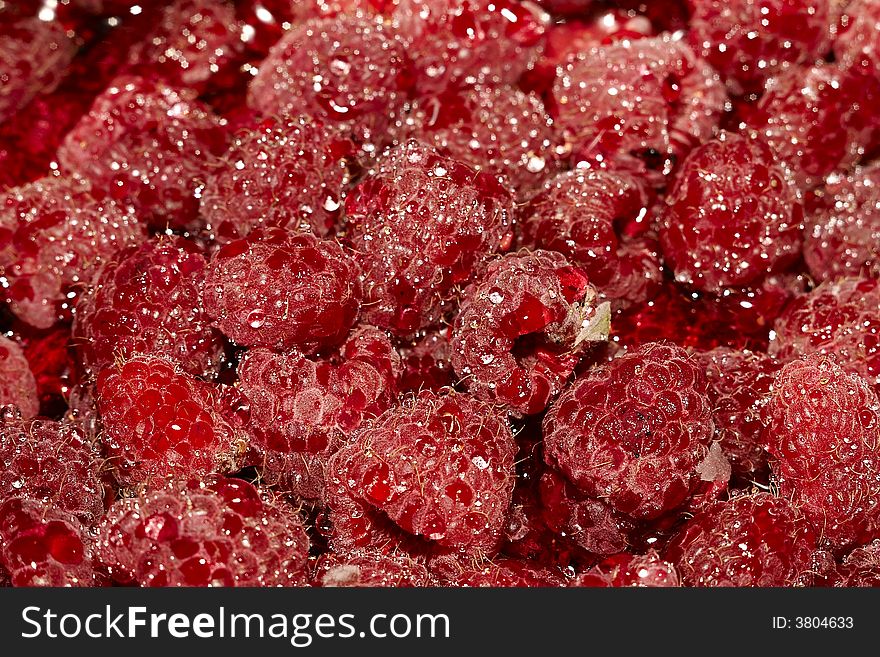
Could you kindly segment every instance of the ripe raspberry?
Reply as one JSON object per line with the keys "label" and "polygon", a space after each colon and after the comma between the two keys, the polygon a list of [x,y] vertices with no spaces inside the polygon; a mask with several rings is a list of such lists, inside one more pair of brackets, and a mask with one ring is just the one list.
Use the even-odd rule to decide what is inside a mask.
{"label": "ripe raspberry", "polygon": [[848,67],[864,62],[873,67],[875,74],[880,75],[880,2],[876,0],[852,0],[846,4],[841,17],[841,25],[838,29],[833,48],[836,60]]}
{"label": "ripe raspberry", "polygon": [[808,586],[812,579],[811,568],[813,555],[816,550],[817,535],[800,510],[784,497],[776,497],[769,493],[757,493],[715,503],[703,512],[688,520],[662,555],[674,564],[686,586],[728,586],[743,587],[766,586]]}
{"label": "ripe raspberry", "polygon": [[358,434],[354,443],[346,446],[331,458],[328,464],[328,485],[336,489],[336,496],[348,495],[383,512],[408,533],[425,538],[442,546],[464,552],[489,551],[498,544],[513,488],[515,445],[510,429],[501,415],[492,407],[463,394],[450,391],[440,394],[424,391],[385,413]]}
{"label": "ripe raspberry", "polygon": [[35,17],[12,21],[5,20],[0,23],[0,76],[4,80],[0,93],[0,122],[6,121],[26,105],[38,93],[51,91],[59,83],[76,52],[76,45],[58,21],[45,21]]}
{"label": "ripe raspberry", "polygon": [[221,334],[211,327],[202,302],[202,287],[206,274],[207,264],[199,249],[193,243],[178,237],[161,237],[120,252],[113,262],[106,263],[78,304],[73,327],[73,342],[87,370],[94,373],[114,364],[120,357],[126,358],[139,354],[159,355],[177,361],[184,370],[197,376],[211,376],[218,370],[223,356],[224,343]]}
{"label": "ripe raspberry", "polygon": [[22,322],[15,322],[11,325],[9,335],[18,341],[35,380],[39,402],[39,415],[56,418],[62,416],[67,408],[67,398],[72,387],[79,382],[81,368],[70,344],[71,334],[69,325],[59,324],[47,330],[41,331],[34,330]]}
{"label": "ripe raspberry", "polygon": [[0,571],[5,570],[13,586],[30,587],[87,587],[96,585],[92,540],[82,524],[72,515],[32,499],[12,498],[0,505]]}
{"label": "ripe raspberry", "polygon": [[403,371],[400,383],[400,392],[413,391],[417,392],[423,389],[438,391],[443,388],[454,384],[454,373],[450,364],[449,327],[428,331],[408,343],[401,346],[399,350],[402,359]]}
{"label": "ripe raspberry", "polygon": [[512,198],[495,179],[439,154],[432,148],[411,140],[386,152],[378,162],[375,173],[366,177],[349,195],[346,202],[346,239],[357,254],[364,273],[364,320],[399,335],[409,335],[436,324],[456,307],[461,288],[474,278],[491,254],[508,248],[512,240]]}
{"label": "ripe raspberry", "polygon": [[357,318],[361,296],[360,273],[356,262],[336,241],[321,239],[309,233],[292,233],[276,227],[252,231],[248,237],[227,244],[214,255],[210,263],[204,286],[204,308],[225,335],[241,346],[262,346],[280,349],[299,348],[306,352],[313,352],[323,347],[338,345],[343,341]]}
{"label": "ripe raspberry", "polygon": [[875,279],[844,278],[824,283],[808,294],[802,295],[790,303],[775,324],[775,338],[770,344],[769,352],[784,360],[803,354],[819,353],[836,355],[842,368],[860,375],[873,385],[880,385],[880,283]]}
{"label": "ripe raspberry", "polygon": [[476,398],[502,405],[516,415],[529,415],[541,412],[564,385],[583,353],[595,342],[606,340],[608,336],[610,311],[608,305],[597,303],[598,293],[582,270],[571,265],[562,254],[550,251],[533,251],[507,255],[490,263],[485,273],[465,290],[461,309],[455,321],[451,341],[451,365],[466,387]]}
{"label": "ripe raspberry", "polygon": [[441,92],[445,89],[480,84],[502,84],[515,82],[536,60],[543,36],[550,21],[548,15],[532,2],[507,0],[402,0],[393,16],[399,24],[402,36],[407,40],[408,52],[414,62],[417,90],[423,96]]}
{"label": "ripe raspberry", "polygon": [[558,251],[584,270],[603,297],[613,300],[615,306],[643,303],[655,295],[660,285],[661,267],[654,240],[624,238],[624,223],[637,223],[646,214],[649,198],[646,190],[633,176],[603,171],[588,171],[576,170],[560,174],[547,182],[541,191],[525,204],[519,212],[523,246]]}
{"label": "ripe raspberry", "polygon": [[819,281],[829,280],[843,276],[856,276],[862,273],[880,274],[880,169],[880,165],[873,165],[846,176],[832,176],[825,186],[822,197],[813,211],[807,214],[804,247],[804,259],[812,275]]}
{"label": "ripe raspberry", "polygon": [[111,258],[117,250],[144,240],[145,232],[131,211],[110,199],[94,195],[88,184],[75,178],[49,177],[6,191],[0,201],[0,272],[5,280],[5,296],[14,313],[36,328],[49,328],[61,318],[69,317],[72,298],[77,290],[87,284],[99,266]]}
{"label": "ripe raspberry", "polygon": [[766,433],[767,449],[773,457],[771,466],[780,495],[801,506],[808,519],[821,534],[822,542],[835,550],[860,544],[876,535],[880,513],[880,463],[876,456],[880,427],[880,404],[876,393],[866,381],[857,375],[846,372],[828,356],[815,354],[788,363],[777,376],[768,408],[769,425]]}
{"label": "ripe raspberry", "polygon": [[539,185],[559,166],[552,121],[547,115],[539,98],[510,87],[475,86],[464,90],[450,90],[438,96],[431,96],[422,100],[414,111],[415,121],[414,136],[438,149],[443,154],[474,168],[503,178],[508,189],[522,196]]}
{"label": "ripe raspberry", "polygon": [[792,64],[815,61],[826,54],[830,46],[833,20],[832,1],[826,0],[688,0],[692,11],[688,36],[690,45],[722,75],[733,94],[743,94],[760,91],[765,79]]}
{"label": "ripe raspberry", "polygon": [[694,150],[685,161],[668,196],[660,236],[665,259],[679,282],[700,290],[717,291],[722,287],[754,284],[768,274],[784,270],[798,258],[801,250],[803,210],[797,190],[788,180],[784,169],[777,164],[769,146],[760,138],[722,132],[720,136]]}
{"label": "ripe raspberry", "polygon": [[96,551],[98,561],[117,583],[154,587],[177,586],[234,586],[269,587],[302,585],[305,581],[309,543],[300,518],[286,503],[242,480],[209,477],[206,481],[178,481],[147,491],[141,498],[124,498],[114,504],[101,524]]}
{"label": "ripe raspberry", "polygon": [[775,376],[782,364],[772,356],[759,352],[741,351],[724,347],[719,347],[710,351],[697,353],[695,358],[704,366],[709,386],[708,393],[715,430],[715,440],[719,442],[735,473],[744,477],[752,477],[766,470],[767,456],[761,442],[767,421],[765,410]]}
{"label": "ripe raspberry", "polygon": [[674,159],[683,157],[694,145],[704,142],[710,136],[722,113],[725,99],[724,88],[711,68],[696,57],[687,45],[666,35],[596,46],[572,59],[559,68],[548,103],[550,113],[568,143],[575,147],[574,160],[592,167],[626,171],[641,176],[647,175],[652,183],[661,186],[672,169]]}
{"label": "ripe raspberry", "polygon": [[814,187],[833,171],[847,169],[857,162],[877,123],[872,108],[877,106],[877,83],[855,68],[845,69],[835,64],[818,64],[809,68],[793,67],[769,80],[765,92],[748,122],[751,127],[762,134],[776,153],[778,158],[788,166],[800,187],[806,189]]}
{"label": "ripe raspberry", "polygon": [[870,543],[853,550],[843,559],[834,582],[834,586],[841,587],[852,587],[875,588],[880,587],[880,539],[876,539]]}
{"label": "ripe raspberry", "polygon": [[63,170],[75,171],[90,179],[95,187],[112,191],[114,197],[132,199],[140,217],[147,219],[158,229],[189,229],[198,226],[198,196],[211,163],[226,149],[226,134],[221,122],[207,107],[192,99],[191,92],[174,88],[162,83],[129,76],[116,79],[95,101],[91,109],[68,134],[58,151],[58,158]]}
{"label": "ripe raspberry", "polygon": [[431,586],[432,581],[427,569],[423,564],[404,553],[385,554],[375,551],[366,551],[344,558],[331,553],[322,556],[318,562],[314,579],[317,585],[324,587],[357,587],[406,588]]}
{"label": "ripe raspberry", "polygon": [[642,555],[621,553],[608,558],[576,578],[570,586],[585,587],[681,587],[679,575],[674,566],[661,558],[654,550]]}
{"label": "ripe raspberry", "polygon": [[258,452],[263,480],[306,498],[323,499],[324,463],[366,420],[387,410],[396,399],[400,360],[385,334],[372,327],[362,327],[354,332],[338,356],[329,359],[311,360],[295,350],[281,354],[258,348],[248,350],[238,367],[240,388],[250,401],[252,446]]}
{"label": "ripe raspberry", "polygon": [[543,423],[547,462],[558,467],[587,496],[601,498],[618,511],[638,519],[655,518],[681,505],[698,484],[697,468],[707,454],[713,430],[706,380],[702,368],[679,347],[653,343],[618,357],[605,366],[592,370],[569,386],[553,404]]}
{"label": "ripe raspberry", "polygon": [[302,115],[283,119],[269,118],[238,133],[223,158],[222,164],[209,176],[201,200],[201,214],[212,229],[217,241],[225,242],[248,235],[253,229],[264,226],[309,231],[324,237],[333,231],[338,218],[348,176],[346,158],[354,150],[352,145],[316,119]]}
{"label": "ripe raspberry", "polygon": [[558,587],[564,585],[564,581],[560,574],[552,570],[536,566],[526,561],[506,558],[491,560],[472,560],[463,563],[455,557],[439,557],[430,563],[431,570],[438,580],[440,585],[449,587],[536,588]]}
{"label": "ripe raspberry", "polygon": [[104,428],[103,439],[104,447],[113,463],[118,480],[125,486],[140,484],[158,485],[169,476],[199,476],[214,472],[230,472],[235,470],[246,448],[241,431],[223,416],[221,388],[196,379],[177,368],[173,362],[157,356],[137,356],[101,371],[97,379],[97,405]]}
{"label": "ripe raspberry", "polygon": [[0,406],[11,404],[15,406],[25,418],[33,417],[39,413],[40,407],[36,381],[23,352],[18,343],[0,335]]}
{"label": "ripe raspberry", "polygon": [[71,424],[41,419],[23,419],[8,415],[0,419],[0,462],[6,467],[0,474],[0,501],[20,496],[41,502],[61,511],[75,515],[85,525],[94,525],[103,513],[103,487],[101,482],[100,459],[95,447],[82,431]]}
{"label": "ripe raspberry", "polygon": [[251,108],[266,114],[307,113],[348,132],[367,154],[376,154],[382,146],[394,139],[411,85],[410,66],[404,46],[392,31],[380,23],[356,16],[342,16],[331,20],[310,20],[294,27],[274,46],[249,87],[248,103]]}

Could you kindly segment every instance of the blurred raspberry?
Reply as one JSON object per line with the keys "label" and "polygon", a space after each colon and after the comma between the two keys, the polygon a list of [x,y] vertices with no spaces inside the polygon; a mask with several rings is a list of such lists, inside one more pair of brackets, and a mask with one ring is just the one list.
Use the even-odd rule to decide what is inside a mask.
{"label": "blurred raspberry", "polygon": [[37,415],[40,409],[37,384],[22,350],[18,343],[0,335],[0,406],[15,405],[24,418],[28,418]]}
{"label": "blurred raspberry", "polygon": [[838,569],[838,575],[833,585],[840,587],[851,587],[874,588],[880,587],[880,539],[876,539],[870,543],[864,546],[856,548],[846,555]]}
{"label": "blurred raspberry", "polygon": [[385,554],[374,551],[365,551],[359,554],[343,558],[330,552],[319,559],[314,577],[316,584],[323,587],[398,588],[427,587],[432,584],[430,575],[423,564],[404,553]]}
{"label": "blurred raspberry", "polygon": [[845,66],[852,66],[863,62],[872,67],[876,75],[880,76],[880,0],[852,0],[846,2],[841,17],[841,25],[838,29],[833,48],[834,56]]}
{"label": "blurred raspberry", "polygon": [[674,566],[661,558],[654,550],[642,555],[621,553],[608,558],[576,578],[570,586],[585,587],[681,587],[679,575]]}

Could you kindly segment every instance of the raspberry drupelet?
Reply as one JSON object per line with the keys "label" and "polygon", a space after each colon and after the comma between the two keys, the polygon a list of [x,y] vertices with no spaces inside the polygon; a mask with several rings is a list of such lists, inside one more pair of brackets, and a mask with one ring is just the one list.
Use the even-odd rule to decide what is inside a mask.
{"label": "raspberry drupelet", "polygon": [[506,255],[490,263],[485,273],[465,290],[461,307],[453,328],[451,340],[451,365],[463,384],[475,397],[501,405],[517,415],[529,415],[541,412],[564,385],[580,358],[590,346],[608,338],[610,307],[598,301],[598,292],[588,281],[586,274],[559,253],[541,250]]}
{"label": "raspberry drupelet", "polygon": [[29,418],[38,414],[40,409],[37,384],[21,346],[16,342],[4,336],[0,336],[0,406],[14,405],[24,418]]}
{"label": "raspberry drupelet", "polygon": [[509,249],[513,239],[513,202],[509,194],[495,178],[437,153],[435,149],[413,140],[385,152],[375,167],[346,198],[345,239],[356,254],[363,271],[364,291],[363,320],[400,336],[410,336],[421,329],[431,327],[455,310],[462,288],[478,275],[491,255]]}
{"label": "raspberry drupelet", "polygon": [[259,587],[300,586],[306,583],[309,542],[301,520],[295,509],[279,498],[242,480],[208,477],[203,480],[172,481],[162,487],[149,489],[140,497],[120,499],[111,507],[100,526],[96,549],[96,560],[117,584],[151,587],[180,586],[242,586]]}
{"label": "raspberry drupelet", "polygon": [[439,393],[428,391],[407,398],[371,423],[330,459],[327,470],[328,485],[381,512],[409,534],[422,537],[439,546],[467,553],[488,553],[498,546],[514,483],[514,460],[516,446],[510,429],[500,411],[467,395],[449,390]]}
{"label": "raspberry drupelet", "polygon": [[658,343],[649,343],[632,352],[619,356],[607,365],[591,370],[573,383],[555,400],[545,418],[543,427],[547,462],[556,466],[585,494],[605,500],[613,508],[636,519],[652,519],[681,506],[695,489],[699,478],[697,468],[706,456],[713,433],[710,404],[706,395],[707,385],[703,368],[680,347]]}
{"label": "raspberry drupelet", "polygon": [[310,233],[293,233],[276,227],[252,231],[247,237],[225,244],[211,259],[204,284],[204,308],[224,334],[237,344],[250,347],[257,346],[279,349],[297,348],[308,353],[340,344],[347,336],[358,315],[361,298],[360,268],[354,258],[336,240],[319,238]]}

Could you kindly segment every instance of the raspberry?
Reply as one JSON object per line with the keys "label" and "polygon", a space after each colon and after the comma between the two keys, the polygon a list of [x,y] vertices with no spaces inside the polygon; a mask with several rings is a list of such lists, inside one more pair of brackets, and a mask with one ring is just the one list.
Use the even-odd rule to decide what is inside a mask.
{"label": "raspberry", "polygon": [[72,515],[31,499],[12,498],[0,505],[0,571],[5,570],[13,586],[88,587],[96,584],[93,556],[92,540],[80,522]]}
{"label": "raspberry", "polygon": [[132,199],[140,216],[157,228],[189,229],[198,226],[198,196],[209,166],[226,147],[226,134],[221,122],[207,107],[192,99],[191,92],[141,78],[128,76],[116,79],[94,102],[90,110],[68,134],[58,151],[58,158],[63,170],[75,171],[90,179],[95,187],[112,191],[115,197]]}
{"label": "raspberry", "polygon": [[417,89],[420,95],[429,95],[453,87],[464,87],[476,84],[512,83],[536,61],[543,36],[549,23],[549,17],[534,4],[528,1],[498,0],[402,0],[393,17],[399,22],[401,33],[408,42],[408,51],[414,62]]}
{"label": "raspberry", "polygon": [[475,86],[464,90],[451,90],[439,95],[423,99],[414,112],[416,119],[415,136],[437,148],[441,153],[474,168],[503,178],[509,189],[522,195],[539,185],[558,166],[552,120],[548,117],[539,98],[510,87]]}
{"label": "raspberry", "polygon": [[94,525],[103,513],[103,489],[100,478],[100,459],[93,445],[81,431],[73,425],[41,419],[23,419],[12,416],[0,418],[0,460],[6,468],[0,474],[0,500],[23,497],[41,502],[63,512],[73,514],[85,525]]}
{"label": "raspberry", "polygon": [[317,565],[315,579],[318,585],[324,587],[360,587],[406,588],[431,586],[432,580],[424,565],[403,553],[385,554],[374,551],[366,551],[362,553],[343,558],[331,553],[322,556]]}
{"label": "raspberry", "polygon": [[202,376],[210,376],[218,371],[223,355],[224,344],[220,333],[212,328],[202,305],[202,287],[206,274],[207,264],[201,252],[193,243],[177,237],[161,237],[120,252],[115,259],[104,266],[78,304],[73,327],[73,339],[78,354],[89,371],[95,373],[113,364],[120,357],[127,358],[141,353],[163,356],[177,361],[186,372]]}
{"label": "raspberry", "polygon": [[757,352],[736,350],[725,347],[719,347],[713,350],[696,354],[697,360],[704,366],[708,383],[708,396],[712,409],[712,416],[715,428],[715,437],[736,473],[744,477],[752,477],[766,470],[767,456],[761,441],[766,424],[765,409],[775,376],[782,364],[772,356]]}
{"label": "raspberry", "polygon": [[874,537],[877,530],[880,499],[880,464],[876,456],[876,447],[880,438],[880,403],[875,392],[863,378],[846,372],[830,357],[814,354],[787,364],[777,376],[768,408],[769,424],[766,434],[767,448],[772,456],[771,467],[780,495],[798,504],[816,529],[821,532],[822,542],[835,550],[859,544]]}
{"label": "raspberry", "polygon": [[249,87],[248,102],[250,107],[266,114],[282,114],[286,112],[305,112],[348,132],[367,154],[375,154],[387,141],[393,141],[393,132],[398,129],[411,84],[407,55],[401,41],[382,24],[356,16],[341,16],[331,20],[310,20],[294,27],[273,47]]}
{"label": "raspberry", "polygon": [[844,558],[838,570],[838,575],[833,585],[841,587],[858,587],[877,588],[880,584],[880,539],[876,539],[869,544],[854,549]]}
{"label": "raspberry", "polygon": [[880,383],[880,283],[874,279],[843,278],[824,283],[808,294],[802,295],[790,303],[775,323],[775,340],[770,343],[769,352],[785,360],[801,354],[834,354],[843,368],[860,375],[873,385]]}
{"label": "raspberry", "polygon": [[571,586],[586,587],[677,587],[681,585],[678,573],[673,565],[661,559],[654,550],[642,555],[622,553],[609,557],[575,579]]}
{"label": "raspberry", "polygon": [[250,399],[252,446],[261,454],[263,479],[270,484],[276,484],[303,497],[321,499],[323,495],[323,469],[327,458],[335,451],[369,418],[379,415],[390,407],[396,396],[400,364],[399,357],[383,332],[371,327],[356,329],[338,357],[313,361],[296,351],[279,354],[260,348],[248,350],[238,368],[241,391]]}
{"label": "raspberry", "polygon": [[748,121],[749,125],[764,136],[777,155],[791,170],[797,183],[805,189],[817,186],[827,174],[837,170],[846,170],[856,163],[875,126],[876,120],[873,116],[871,108],[876,106],[877,85],[855,68],[845,69],[835,64],[818,64],[809,68],[793,67],[769,80],[765,92]]}
{"label": "raspberry", "polygon": [[638,519],[655,518],[681,505],[697,485],[697,467],[707,454],[713,430],[706,380],[702,368],[679,347],[652,343],[615,359],[606,366],[591,370],[567,388],[551,407],[544,421],[545,446],[548,463],[558,466],[570,481],[588,496],[601,498],[618,511]]}
{"label": "raspberry", "polygon": [[123,485],[147,484],[158,485],[168,476],[198,476],[215,472],[233,472],[246,448],[239,430],[223,416],[221,388],[198,380],[178,369],[172,361],[156,356],[137,356],[101,371],[97,378],[97,405],[104,428],[103,441],[105,449],[113,462],[117,477]]}
{"label": "raspberry", "polygon": [[880,273],[880,249],[877,245],[880,238],[880,166],[874,165],[845,176],[833,176],[823,189],[823,196],[814,210],[807,215],[804,245],[804,259],[812,275],[819,281],[828,280],[843,276],[855,276],[865,272],[875,275]]}
{"label": "raspberry", "polygon": [[467,389],[477,398],[501,404],[517,415],[531,415],[542,411],[563,386],[583,353],[592,343],[608,339],[610,309],[606,304],[598,305],[596,288],[589,284],[585,272],[571,265],[562,254],[550,251],[537,251],[529,253],[509,254],[491,263],[483,275],[465,290],[462,305],[453,328],[451,343],[451,365]]}
{"label": "raspberry", "polygon": [[833,49],[836,59],[846,66],[852,66],[866,60],[873,67],[875,74],[880,75],[880,2],[876,0],[853,0],[847,3],[841,18],[841,26],[835,39]]}
{"label": "raspberry", "polygon": [[110,199],[95,196],[88,184],[75,178],[49,177],[6,191],[0,203],[0,271],[5,279],[5,296],[14,313],[36,328],[48,328],[62,318],[69,317],[70,300],[78,289],[88,283],[99,265],[111,258],[117,250],[145,239],[144,230],[131,211]]}
{"label": "raspberry", "polygon": [[226,242],[238,237],[245,237],[254,229],[262,226],[279,227],[294,230],[309,230],[320,236],[325,236],[334,230],[348,177],[345,158],[353,151],[353,146],[319,121],[303,115],[281,119],[269,118],[239,133],[224,156],[222,163],[208,178],[201,200],[201,214],[212,228],[217,239]]}
{"label": "raspberry", "polygon": [[248,237],[227,244],[215,254],[210,263],[204,286],[204,308],[224,334],[239,345],[286,349],[297,347],[307,352],[342,343],[357,318],[361,296],[358,265],[336,241],[321,239],[309,233],[291,233],[277,227],[252,231]]}
{"label": "raspberry", "polygon": [[582,268],[603,296],[613,300],[616,306],[628,303],[643,303],[655,294],[660,285],[661,267],[656,246],[651,239],[632,239],[623,237],[625,223],[637,223],[645,214],[649,199],[647,192],[635,177],[611,172],[574,170],[551,179],[519,211],[523,246],[553,250],[562,253],[573,263]]}
{"label": "raspberry", "polygon": [[688,520],[662,555],[674,564],[686,586],[711,586],[801,586],[810,584],[812,560],[816,547],[817,535],[800,510],[783,497],[776,497],[768,493],[756,493],[713,504],[703,512]]}
{"label": "raspberry", "polygon": [[429,552],[427,543],[407,533],[382,512],[369,504],[353,498],[346,487],[327,485],[326,492],[327,512],[319,519],[318,527],[327,538],[329,546],[332,552],[348,557],[361,555],[366,551],[387,554],[403,552],[415,555]]}
{"label": "raspberry", "polygon": [[154,587],[175,586],[236,586],[267,587],[301,585],[305,582],[309,544],[302,522],[293,509],[280,500],[242,480],[211,478],[204,481],[176,481],[148,491],[142,497],[121,499],[114,504],[101,524],[97,548],[97,560],[117,583]]}
{"label": "raspberry", "polygon": [[691,147],[704,141],[710,136],[723,110],[726,93],[713,70],[696,57],[687,45],[666,35],[596,46],[579,54],[560,67],[550,95],[548,109],[567,142],[576,147],[573,160],[591,167],[621,170],[644,176],[659,186],[672,168],[674,159],[682,157]]}
{"label": "raspberry", "polygon": [[76,45],[58,21],[46,21],[33,17],[10,22],[5,20],[0,23],[0,76],[3,80],[3,86],[0,92],[0,122],[6,121],[26,105],[38,93],[51,91],[61,80],[76,51]]}
{"label": "raspberry", "polygon": [[328,466],[328,483],[339,497],[346,494],[381,511],[408,533],[426,538],[444,547],[465,552],[489,551],[498,544],[513,488],[515,444],[509,428],[501,415],[489,405],[456,392],[435,393],[424,391],[386,412],[357,435],[355,442],[346,446],[330,459]]}
{"label": "raspberry", "polygon": [[406,344],[400,348],[403,370],[400,386],[401,391],[418,391],[425,389],[437,391],[444,387],[452,386],[454,382],[454,375],[450,363],[449,328],[429,331]]}
{"label": "raspberry", "polygon": [[386,152],[379,161],[375,172],[364,179],[349,195],[346,202],[346,239],[357,254],[364,273],[364,321],[404,336],[434,325],[456,307],[461,288],[474,278],[491,254],[508,248],[512,240],[512,198],[495,179],[439,154],[432,148],[411,140]]}
{"label": "raspberry", "polygon": [[18,343],[0,335],[0,406],[11,404],[15,406],[25,418],[33,417],[39,413],[39,400],[36,381],[23,352]]}
{"label": "raspberry", "polygon": [[701,290],[716,291],[723,287],[754,284],[768,274],[784,270],[800,256],[803,211],[797,191],[787,178],[784,169],[776,163],[770,147],[759,138],[723,132],[720,136],[692,151],[681,167],[672,190],[666,198],[666,207],[660,236],[665,259],[679,282]]}
{"label": "raspberry", "polygon": [[833,18],[832,1],[826,0],[689,0],[691,15],[689,44],[722,75],[732,93],[741,94],[760,91],[766,78],[793,64],[815,61],[825,55],[830,47]]}
{"label": "raspberry", "polygon": [[558,587],[563,585],[563,579],[559,574],[548,569],[536,567],[528,562],[514,559],[504,558],[492,560],[485,560],[462,563],[457,559],[449,557],[434,559],[430,566],[440,585],[457,587],[526,588],[535,588]]}
{"label": "raspberry", "polygon": [[71,334],[69,325],[59,324],[47,330],[41,331],[33,330],[21,321],[12,325],[10,333],[20,344],[36,383],[39,405],[39,414],[46,417],[60,417],[67,410],[67,400],[71,387],[78,383],[81,369],[70,345]]}

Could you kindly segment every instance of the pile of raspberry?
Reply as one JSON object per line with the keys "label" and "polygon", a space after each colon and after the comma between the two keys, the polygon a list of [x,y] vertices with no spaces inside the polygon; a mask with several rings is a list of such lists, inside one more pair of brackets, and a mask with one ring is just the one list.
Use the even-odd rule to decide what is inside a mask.
{"label": "pile of raspberry", "polygon": [[8,1],[0,11],[0,586],[487,586],[492,587],[875,586],[880,578],[880,0],[181,0],[141,3],[124,0]]}

